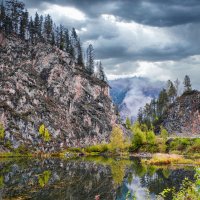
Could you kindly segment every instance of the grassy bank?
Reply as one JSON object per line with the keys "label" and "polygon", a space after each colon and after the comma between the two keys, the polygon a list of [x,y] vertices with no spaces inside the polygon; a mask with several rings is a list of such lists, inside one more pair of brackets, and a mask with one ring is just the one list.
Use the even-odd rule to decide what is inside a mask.
{"label": "grassy bank", "polygon": [[166,165],[173,164],[171,165],[177,164],[175,165],[180,164],[186,164],[186,165],[190,164],[195,165],[193,164],[198,165],[200,165],[200,159],[195,159],[185,158],[184,156],[175,154],[166,154],[156,153],[158,154],[154,154],[151,159],[143,159],[142,162],[149,165]]}

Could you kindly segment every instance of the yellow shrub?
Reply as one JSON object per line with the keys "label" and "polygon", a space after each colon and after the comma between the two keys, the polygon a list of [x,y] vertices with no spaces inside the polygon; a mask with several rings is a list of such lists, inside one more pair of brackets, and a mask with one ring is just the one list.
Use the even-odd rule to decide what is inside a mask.
{"label": "yellow shrub", "polygon": [[42,136],[45,142],[46,142],[50,141],[51,137],[50,138],[50,134],[47,128],[46,129],[44,124],[41,124],[39,128],[39,132],[41,136]]}
{"label": "yellow shrub", "polygon": [[3,124],[0,123],[0,140],[3,139],[4,139],[5,134],[5,130]]}
{"label": "yellow shrub", "polygon": [[123,132],[119,126],[114,126],[116,127],[113,127],[110,139],[110,143],[109,145],[111,150],[117,151],[118,150],[122,150],[124,149],[126,145],[125,144],[123,133]]}

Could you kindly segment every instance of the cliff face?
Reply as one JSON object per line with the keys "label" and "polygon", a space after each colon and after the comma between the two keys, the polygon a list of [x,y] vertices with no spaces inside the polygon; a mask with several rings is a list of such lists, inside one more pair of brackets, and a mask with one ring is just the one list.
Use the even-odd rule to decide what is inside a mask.
{"label": "cliff face", "polygon": [[[34,46],[28,44],[16,37],[4,38],[1,33],[1,41],[0,52],[0,121],[6,129],[5,134],[4,143],[9,140],[12,146],[16,148],[24,143],[30,150],[55,151],[68,146],[78,146],[89,145],[104,141],[108,141],[110,132],[112,127],[116,122],[116,118],[114,106],[109,95],[109,87],[106,83],[101,81],[94,77],[89,76],[81,66],[77,66],[68,54],[48,44],[40,43]],[[42,123],[50,134],[48,141],[45,141],[44,137],[38,131]]]}
{"label": "cliff face", "polygon": [[167,130],[171,133],[174,133],[187,136],[195,136],[196,134],[200,134],[200,92],[196,91],[194,91],[187,94],[185,94],[178,98],[175,103],[171,105],[166,115],[166,117],[163,124]]}

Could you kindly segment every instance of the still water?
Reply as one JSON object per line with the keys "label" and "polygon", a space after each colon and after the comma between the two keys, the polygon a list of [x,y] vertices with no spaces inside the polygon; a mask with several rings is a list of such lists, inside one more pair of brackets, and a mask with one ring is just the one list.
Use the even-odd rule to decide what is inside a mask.
{"label": "still water", "polygon": [[[95,196],[99,196],[101,200],[130,200],[135,199],[140,200],[155,199],[158,194],[166,188],[174,187],[178,190],[183,179],[187,177],[192,180],[194,179],[194,168],[181,166],[171,167],[164,166],[160,168],[153,166],[142,165],[139,158],[122,159],[99,157],[89,157],[72,160],[66,160],[57,158],[45,159],[12,159],[0,160],[0,199],[13,199],[24,200],[22,199],[45,200],[95,200]],[[167,199],[171,199],[169,195]]]}

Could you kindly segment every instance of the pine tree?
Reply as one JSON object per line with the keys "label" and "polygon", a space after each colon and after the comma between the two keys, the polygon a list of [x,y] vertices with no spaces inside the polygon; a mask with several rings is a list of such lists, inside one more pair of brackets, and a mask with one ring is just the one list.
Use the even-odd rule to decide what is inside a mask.
{"label": "pine tree", "polygon": [[13,32],[18,33],[18,27],[20,20],[21,17],[24,9],[24,3],[22,2],[20,2],[16,0],[6,0],[6,4],[7,14],[10,19],[11,19],[12,24],[12,28]]}
{"label": "pine tree", "polygon": [[184,79],[184,82],[185,92],[191,91],[192,89],[190,78],[187,74]]}
{"label": "pine tree", "polygon": [[175,99],[177,92],[175,87],[172,81],[170,80],[168,80],[167,85],[167,93],[170,103],[172,103]]}
{"label": "pine tree", "polygon": [[90,44],[87,49],[86,52],[87,58],[86,65],[86,69],[90,75],[94,74],[94,50],[92,44]]}
{"label": "pine tree", "polygon": [[48,15],[45,17],[44,24],[44,37],[45,41],[50,42],[52,41],[52,36],[53,26],[53,22],[50,15]]}
{"label": "pine tree", "polygon": [[98,78],[103,81],[106,81],[106,77],[104,71],[101,61],[97,64],[97,78]]}
{"label": "pine tree", "polygon": [[55,31],[55,43],[58,48],[60,45],[60,31],[58,26],[56,26]]}
{"label": "pine tree", "polygon": [[29,39],[32,44],[34,44],[34,33],[35,35],[34,23],[32,19],[32,17],[30,18],[29,27]]}
{"label": "pine tree", "polygon": [[180,82],[178,78],[174,81],[174,83],[176,90],[176,97],[179,96],[179,91],[180,93],[179,88]]}
{"label": "pine tree", "polygon": [[77,64],[81,66],[84,66],[83,59],[82,50],[80,40],[78,40],[77,45],[77,55],[78,53],[77,58]]}
{"label": "pine tree", "polygon": [[163,115],[165,111],[168,104],[168,97],[167,93],[165,89],[163,89],[160,93],[158,99],[157,105],[157,109],[158,115],[159,117]]}
{"label": "pine tree", "polygon": [[28,28],[29,22],[29,18],[28,14],[29,15],[27,10],[24,12],[23,12],[20,23],[20,37],[23,39],[28,39]]}
{"label": "pine tree", "polygon": [[137,118],[137,122],[138,120],[139,124],[142,124],[143,122],[143,109],[141,108],[139,108]]}
{"label": "pine tree", "polygon": [[73,55],[76,62],[77,62],[78,58],[78,40],[79,42],[78,36],[76,32],[75,28],[72,28],[70,40],[71,45],[73,49],[74,55]]}
{"label": "pine tree", "polygon": [[129,129],[131,128],[131,121],[129,117],[127,117],[126,120],[126,128]]}
{"label": "pine tree", "polygon": [[44,16],[40,15],[39,24],[39,31],[38,29],[39,38],[42,39],[43,25],[43,17]]}
{"label": "pine tree", "polygon": [[4,31],[5,31],[6,22],[6,18],[5,7],[3,3],[3,1],[2,1],[0,9],[0,29]]}
{"label": "pine tree", "polygon": [[64,29],[64,28],[61,24],[60,26],[59,33],[59,40],[60,38],[59,44],[59,48],[62,50],[64,50],[65,44]]}
{"label": "pine tree", "polygon": [[70,42],[70,38],[68,29],[65,29],[64,33],[65,37],[65,51],[68,53],[70,53],[70,47],[71,43]]}
{"label": "pine tree", "polygon": [[34,28],[35,38],[37,42],[38,40],[41,36],[40,29],[41,31],[40,24],[40,19],[38,14],[36,11],[34,22]]}

